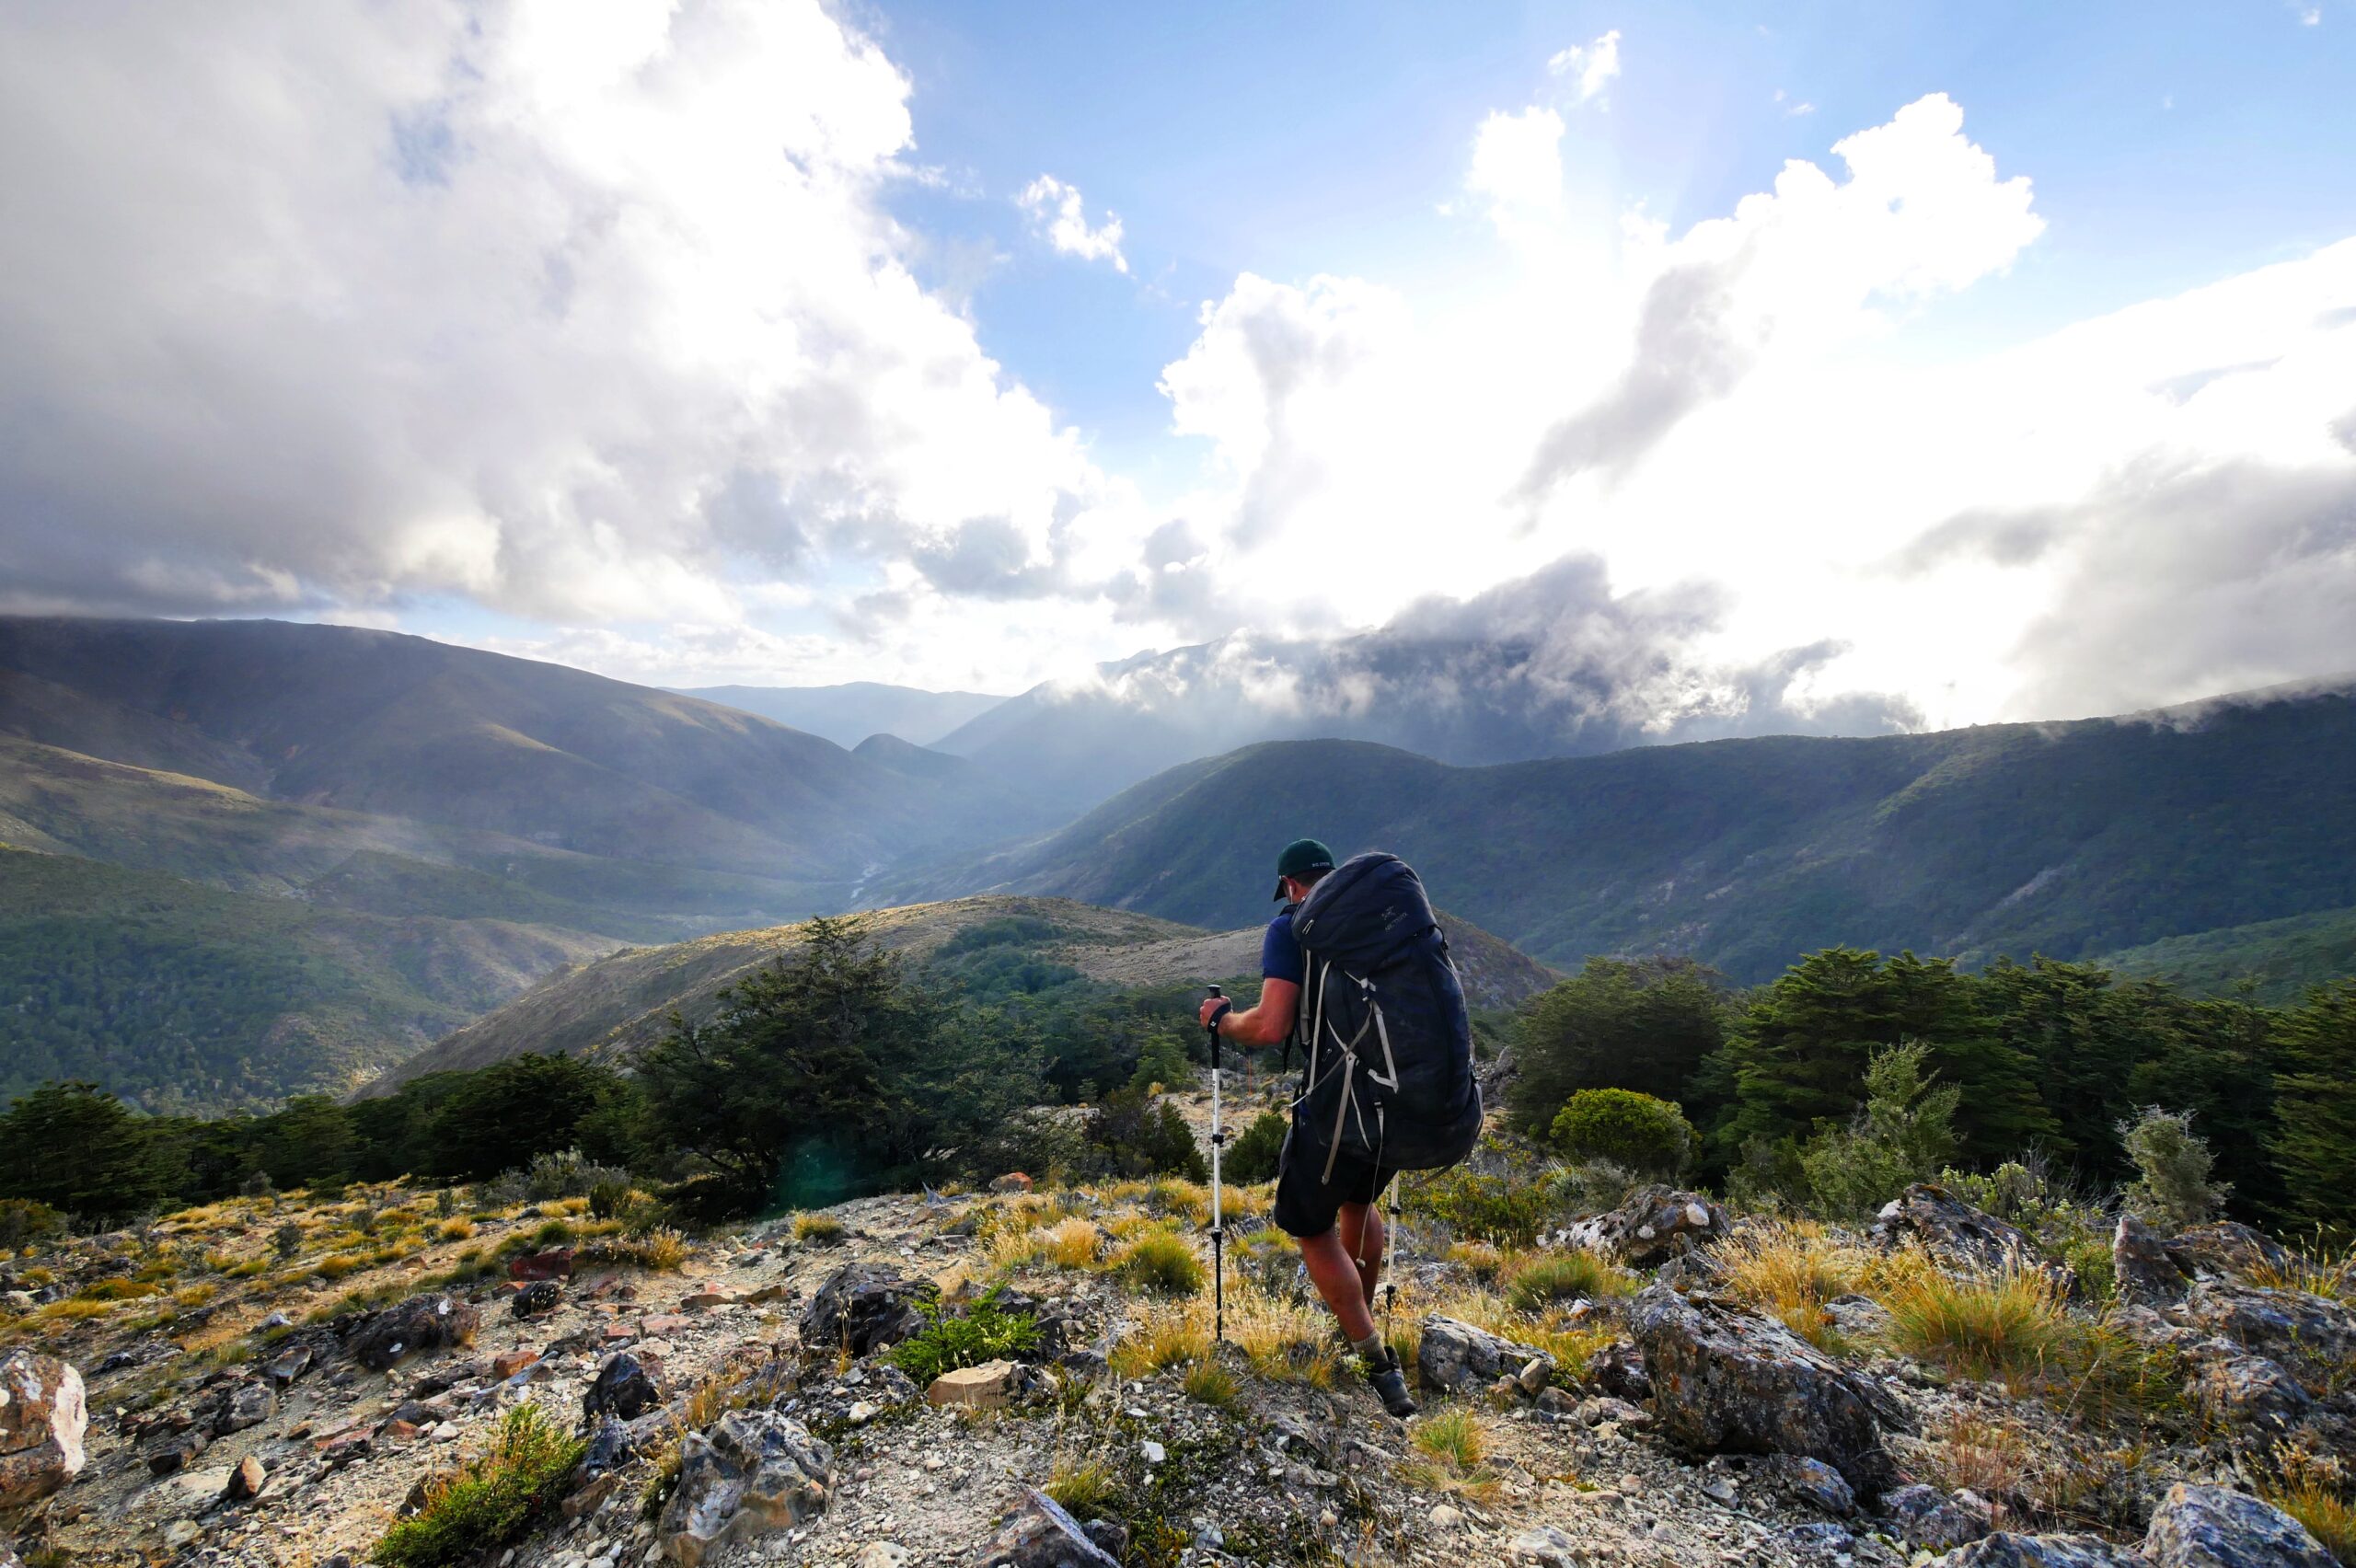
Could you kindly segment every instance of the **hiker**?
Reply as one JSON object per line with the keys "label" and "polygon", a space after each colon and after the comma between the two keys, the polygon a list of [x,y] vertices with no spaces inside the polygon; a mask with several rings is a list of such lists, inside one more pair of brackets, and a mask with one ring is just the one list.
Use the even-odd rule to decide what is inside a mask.
{"label": "hiker", "polygon": [[1278,857],[1276,898],[1285,904],[1263,937],[1263,991],[1255,1007],[1239,1011],[1214,996],[1200,1009],[1201,1023],[1245,1050],[1298,1042],[1307,1056],[1280,1161],[1273,1218],[1298,1243],[1310,1277],[1368,1369],[1369,1380],[1392,1416],[1415,1414],[1403,1369],[1378,1331],[1372,1315],[1388,1238],[1377,1204],[1399,1170],[1445,1168],[1465,1158],[1479,1136],[1483,1106],[1472,1072],[1470,1026],[1461,987],[1416,873],[1393,855],[1360,854],[1337,868],[1330,848],[1313,838],[1288,844]]}

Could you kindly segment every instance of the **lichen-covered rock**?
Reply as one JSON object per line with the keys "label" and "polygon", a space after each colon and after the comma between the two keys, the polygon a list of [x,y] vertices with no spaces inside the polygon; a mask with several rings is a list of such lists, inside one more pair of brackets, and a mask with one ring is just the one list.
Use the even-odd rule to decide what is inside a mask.
{"label": "lichen-covered rock", "polygon": [[687,1435],[682,1444],[678,1481],[656,1528],[662,1551],[671,1561],[693,1568],[724,1551],[792,1528],[824,1510],[827,1501],[833,1451],[795,1420],[770,1411],[729,1411],[705,1431]]}
{"label": "lichen-covered rock", "polygon": [[538,1279],[525,1285],[513,1297],[512,1313],[521,1320],[543,1315],[553,1310],[561,1303],[561,1286],[554,1279]]}
{"label": "lichen-covered rock", "polygon": [[2143,1550],[2154,1568],[2335,1568],[2336,1560],[2297,1519],[2257,1498],[2226,1488],[2179,1483],[2171,1486],[2152,1517]]}
{"label": "lichen-covered rock", "polygon": [[800,1328],[803,1343],[813,1348],[845,1349],[855,1358],[909,1337],[922,1330],[926,1321],[918,1305],[938,1300],[938,1287],[928,1280],[907,1276],[887,1264],[850,1263],[836,1273],[816,1293],[803,1316]]}
{"label": "lichen-covered rock", "polygon": [[1912,1548],[1936,1552],[1952,1551],[1990,1534],[1992,1525],[1992,1509],[1987,1502],[1968,1490],[1951,1496],[1927,1485],[1916,1483],[1886,1493],[1880,1504],[1892,1527],[1892,1533]]}
{"label": "lichen-covered rock", "polygon": [[1919,1244],[1935,1259],[1951,1268],[1979,1272],[2049,1267],[2038,1260],[2033,1244],[2022,1230],[1974,1206],[1937,1183],[1914,1183],[1883,1207],[1871,1228],[1872,1239],[1887,1248],[1911,1241]]}
{"label": "lichen-covered rock", "polygon": [[1468,1323],[1435,1314],[1424,1320],[1417,1352],[1418,1375],[1426,1388],[1452,1391],[1490,1386],[1501,1376],[1513,1377],[1532,1358],[1551,1359],[1542,1350],[1510,1342]]}
{"label": "lichen-covered rock", "polygon": [[212,1423],[214,1436],[224,1436],[259,1425],[269,1419],[275,1412],[277,1401],[270,1382],[252,1380],[237,1384],[228,1391]]}
{"label": "lichen-covered rock", "polygon": [[1772,1481],[1795,1496],[1828,1513],[1845,1517],[1857,1512],[1854,1490],[1838,1470],[1820,1460],[1801,1456],[1781,1455],[1771,1460],[1767,1473]]}
{"label": "lichen-covered rock", "polygon": [[1833,1466],[1865,1498],[1876,1497],[1892,1482],[1896,1470],[1883,1443],[1885,1428],[1903,1424],[1902,1412],[1872,1378],[1848,1370],[1772,1320],[1713,1301],[1686,1298],[1657,1285],[1637,1295],[1628,1311],[1629,1325],[1653,1383],[1655,1411],[1665,1435],[1692,1450],[1804,1455]]}
{"label": "lichen-covered rock", "polygon": [[410,1354],[470,1343],[479,1321],[475,1309],[462,1300],[443,1293],[429,1293],[409,1298],[366,1317],[351,1330],[345,1343],[354,1359],[371,1371],[386,1371]]}
{"label": "lichen-covered rock", "polygon": [[2113,1237],[2112,1254],[2118,1297],[2124,1304],[2150,1308],[2165,1308],[2182,1300],[2189,1283],[2183,1272],[2169,1255],[2164,1241],[2150,1227],[2131,1214],[2122,1215]]}
{"label": "lichen-covered rock", "polygon": [[977,1568],[1118,1568],[1118,1562],[1092,1539],[1083,1526],[1051,1498],[1034,1488],[1025,1487],[1022,1501],[989,1542],[973,1558]]}
{"label": "lichen-covered rock", "polygon": [[1559,1244],[1589,1249],[1632,1268],[1651,1268],[1728,1234],[1729,1224],[1724,1208],[1706,1197],[1654,1184],[1636,1192],[1613,1211],[1573,1224],[1556,1236]]}
{"label": "lichen-covered rock", "polygon": [[2277,1361],[2296,1373],[2328,1374],[2356,1366],[2356,1311],[2344,1304],[2294,1290],[2269,1289],[2216,1280],[2201,1280],[2187,1295],[2182,1312],[2185,1321],[2198,1330]]}
{"label": "lichen-covered rock", "polygon": [[2247,1225],[2230,1221],[2217,1221],[2195,1227],[2166,1239],[2163,1244],[2170,1260],[2187,1277],[2212,1277],[2244,1282],[2262,1273],[2278,1274],[2292,1268],[2296,1261],[2286,1249]]}
{"label": "lichen-covered rock", "polygon": [[2064,1534],[2037,1536],[1997,1531],[1934,1561],[1932,1568],[2147,1568],[2141,1555],[2092,1535]]}
{"label": "lichen-covered rock", "polygon": [[87,1424],[85,1385],[76,1368],[54,1357],[19,1348],[0,1360],[0,1509],[21,1506],[58,1490],[80,1472],[85,1462],[83,1438]]}
{"label": "lichen-covered rock", "polygon": [[2285,1433],[2308,1412],[2314,1402],[2296,1378],[2279,1363],[2222,1340],[2201,1342],[2186,1352],[2187,1390],[2196,1410],[2211,1422],[2225,1426],[2246,1427],[2271,1434]]}
{"label": "lichen-covered rock", "polygon": [[1653,1397],[1653,1387],[1641,1350],[1628,1341],[1616,1340],[1601,1347],[1588,1358],[1583,1378],[1607,1395],[1635,1404],[1648,1404]]}
{"label": "lichen-covered rock", "polygon": [[639,1358],[627,1352],[615,1352],[603,1358],[592,1386],[583,1398],[583,1417],[609,1415],[624,1422],[633,1421],[660,1401],[663,1393],[653,1374]]}

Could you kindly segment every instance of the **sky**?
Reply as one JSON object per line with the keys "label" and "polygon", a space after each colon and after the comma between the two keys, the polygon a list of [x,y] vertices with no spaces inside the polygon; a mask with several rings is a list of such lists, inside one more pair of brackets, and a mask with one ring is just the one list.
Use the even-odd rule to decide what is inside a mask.
{"label": "sky", "polygon": [[671,686],[874,680],[987,691],[1100,681],[1098,663],[1206,641],[1267,678],[1220,686],[1286,701],[1278,643],[1481,636],[1490,616],[1538,667],[1581,665],[1607,640],[1635,721],[1667,734],[1695,711],[1939,725],[2116,712],[2356,670],[2356,13],[2344,0],[2153,5],[996,6],[737,0],[131,5],[23,0],[0,11],[0,611],[282,617],[396,628]]}

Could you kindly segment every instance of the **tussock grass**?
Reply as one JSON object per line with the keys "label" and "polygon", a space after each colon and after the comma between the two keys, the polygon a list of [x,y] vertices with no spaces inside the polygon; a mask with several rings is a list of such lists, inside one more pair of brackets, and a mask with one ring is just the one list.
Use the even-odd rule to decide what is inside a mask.
{"label": "tussock grass", "polygon": [[1732,1295],[1783,1322],[1793,1332],[1820,1349],[1839,1349],[1839,1340],[1823,1310],[1830,1300],[1859,1291],[1869,1262],[1854,1247],[1829,1239],[1819,1227],[1785,1224],[1755,1226],[1727,1239],[1716,1248],[1716,1257],[1727,1272],[1727,1287]]}
{"label": "tussock grass", "polygon": [[1448,1262],[1462,1269],[1474,1279],[1485,1283],[1495,1280],[1508,1262],[1508,1256],[1490,1242],[1476,1241],[1457,1241],[1449,1248],[1446,1256]]}
{"label": "tussock grass", "polygon": [[515,1540],[559,1501],[571,1471],[586,1447],[585,1440],[568,1436],[531,1404],[510,1411],[484,1455],[427,1482],[423,1503],[413,1516],[395,1523],[372,1551],[371,1560],[384,1568],[437,1568],[474,1561]]}
{"label": "tussock grass", "polygon": [[1409,1468],[1411,1480],[1451,1494],[1484,1499],[1497,1492],[1500,1482],[1484,1466],[1491,1444],[1483,1419],[1470,1407],[1454,1406],[1423,1417],[1413,1429],[1412,1442],[1429,1462]]}
{"label": "tussock grass", "polygon": [[1633,1286],[1629,1277],[1593,1252],[1585,1250],[1546,1251],[1518,1259],[1498,1275],[1507,1299],[1519,1312],[1533,1313],[1584,1298],[1592,1300],[1625,1293]]}
{"label": "tussock grass", "polygon": [[48,1303],[38,1309],[33,1316],[40,1320],[82,1320],[104,1316],[112,1311],[115,1304],[110,1300],[98,1300],[76,1297]]}
{"label": "tussock grass", "polygon": [[2293,1253],[2286,1265],[2263,1264],[2248,1272],[2249,1283],[2266,1288],[2295,1291],[2339,1301],[2356,1300],[2356,1247],[2335,1257]]}
{"label": "tussock grass", "polygon": [[2356,1562],[2356,1505],[2344,1494],[2330,1490],[2318,1482],[2309,1479],[2288,1488],[2265,1493],[2265,1500],[2298,1520],[2330,1552],[2341,1562]]}
{"label": "tussock grass", "polygon": [[1114,1261],[1114,1268],[1138,1286],[1168,1296],[1191,1296],[1202,1290],[1207,1272],[1189,1240],[1167,1230],[1142,1234],[1124,1247]]}
{"label": "tussock grass", "polygon": [[1232,1407],[1240,1397],[1240,1384],[1235,1376],[1212,1359],[1204,1359],[1195,1364],[1185,1375],[1182,1386],[1188,1397],[1202,1404],[1221,1409]]}
{"label": "tussock grass", "polygon": [[792,1234],[797,1241],[813,1244],[830,1244],[840,1240],[847,1233],[847,1227],[838,1216],[822,1213],[804,1212],[797,1215],[793,1222]]}
{"label": "tussock grass", "polygon": [[153,1282],[116,1277],[98,1281],[82,1287],[75,1293],[75,1299],[91,1302],[111,1302],[142,1297],[156,1294]]}
{"label": "tussock grass", "polygon": [[1090,1220],[1074,1216],[1041,1233],[1043,1241],[1042,1255],[1057,1267],[1068,1270],[1082,1270],[1095,1267],[1105,1241],[1103,1231]]}
{"label": "tussock grass", "polygon": [[1103,1516],[1114,1510],[1120,1496],[1120,1485],[1112,1469],[1101,1460],[1091,1459],[1077,1462],[1059,1457],[1048,1482],[1040,1489],[1080,1520]]}
{"label": "tussock grass", "polygon": [[476,1235],[477,1227],[472,1220],[463,1217],[455,1217],[442,1222],[437,1228],[435,1233],[438,1239],[445,1241],[465,1240]]}
{"label": "tussock grass", "polygon": [[1185,1307],[1172,1307],[1149,1313],[1137,1332],[1124,1336],[1114,1345],[1109,1358],[1110,1368],[1120,1378],[1135,1379],[1180,1365],[1203,1361],[1211,1352],[1210,1324]]}
{"label": "tussock grass", "polygon": [[1892,1318],[1890,1338],[1900,1352],[1978,1378],[2000,1378],[2015,1385],[2027,1383],[2056,1364],[2072,1346],[2072,1335],[2061,1292],[2047,1275],[2033,1270],[2007,1270],[1982,1275],[1931,1274],[1889,1292],[1883,1300]]}

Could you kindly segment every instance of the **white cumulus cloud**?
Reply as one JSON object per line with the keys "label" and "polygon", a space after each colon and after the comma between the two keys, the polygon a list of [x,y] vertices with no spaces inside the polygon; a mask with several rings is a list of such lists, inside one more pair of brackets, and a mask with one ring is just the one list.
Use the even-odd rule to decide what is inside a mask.
{"label": "white cumulus cloud", "polygon": [[1102,225],[1090,226],[1081,193],[1076,187],[1044,173],[1032,181],[1018,197],[1018,205],[1030,216],[1034,229],[1058,252],[1088,260],[1108,260],[1119,272],[1127,273],[1129,267],[1121,248],[1124,231],[1121,218],[1108,211]]}
{"label": "white cumulus cloud", "polygon": [[1567,47],[1552,56],[1547,64],[1551,74],[1568,82],[1577,102],[1585,103],[1601,98],[1621,72],[1620,46],[1622,34],[1613,29],[1583,46]]}

